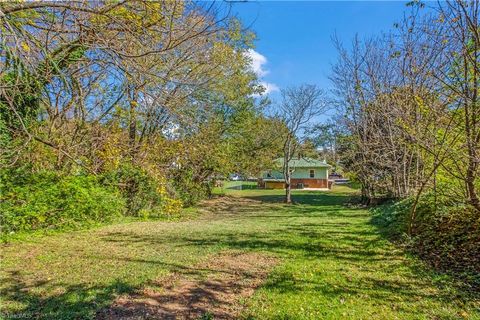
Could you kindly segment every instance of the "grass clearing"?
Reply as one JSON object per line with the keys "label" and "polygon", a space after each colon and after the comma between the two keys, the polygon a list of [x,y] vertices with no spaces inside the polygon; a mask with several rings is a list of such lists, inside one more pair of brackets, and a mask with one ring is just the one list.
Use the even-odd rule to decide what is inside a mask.
{"label": "grass clearing", "polygon": [[196,219],[173,222],[149,221],[112,225],[89,230],[50,235],[2,245],[1,288],[3,317],[23,315],[28,318],[63,319],[94,318],[97,311],[108,306],[120,295],[141,291],[174,273],[188,277],[208,277],[209,271],[195,266],[203,264],[222,252],[230,251],[264,253],[275,257],[279,261],[265,282],[252,297],[243,300],[242,317],[254,319],[480,319],[480,302],[479,295],[462,293],[450,278],[430,272],[420,263],[383,238],[371,222],[371,213],[362,209],[346,207],[345,203],[352,194],[351,188],[338,186],[332,192],[294,191],[296,205],[288,206],[281,203],[283,190],[258,190],[248,187],[240,189],[227,184],[221,191],[230,197],[214,199],[198,209],[201,213]]}

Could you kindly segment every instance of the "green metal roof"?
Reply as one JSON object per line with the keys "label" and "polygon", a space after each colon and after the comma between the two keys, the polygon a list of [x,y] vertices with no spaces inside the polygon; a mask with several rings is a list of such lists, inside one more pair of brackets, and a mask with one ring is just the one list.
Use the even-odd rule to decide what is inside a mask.
{"label": "green metal roof", "polygon": [[[289,162],[290,167],[297,168],[304,168],[321,167],[330,168],[331,166],[327,164],[325,160],[318,160],[310,158],[304,157],[302,158],[292,158]],[[284,160],[284,158],[279,158],[274,161],[280,166],[283,166]]]}

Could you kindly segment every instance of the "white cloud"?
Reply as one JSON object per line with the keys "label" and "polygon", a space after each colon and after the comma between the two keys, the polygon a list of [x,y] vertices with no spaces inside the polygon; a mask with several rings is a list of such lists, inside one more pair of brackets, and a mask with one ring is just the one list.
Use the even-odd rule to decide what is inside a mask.
{"label": "white cloud", "polygon": [[[253,72],[255,72],[258,77],[261,78],[269,74],[269,70],[264,67],[268,62],[267,58],[263,55],[256,51],[252,49],[248,49],[247,54],[246,52],[247,57],[251,60],[251,67]],[[269,93],[279,91],[279,87],[273,83],[266,82],[261,80],[260,83],[265,89],[264,95]]]}
{"label": "white cloud", "polygon": [[263,67],[267,62],[267,58],[253,49],[248,49],[248,50],[246,54],[249,59],[250,57],[252,70],[256,73],[258,77],[262,77],[269,73],[269,71],[264,69]]}
{"label": "white cloud", "polygon": [[268,94],[272,92],[275,92],[280,90],[278,86],[272,83],[264,82],[263,81],[259,83],[264,87],[265,87],[265,90],[264,94]]}

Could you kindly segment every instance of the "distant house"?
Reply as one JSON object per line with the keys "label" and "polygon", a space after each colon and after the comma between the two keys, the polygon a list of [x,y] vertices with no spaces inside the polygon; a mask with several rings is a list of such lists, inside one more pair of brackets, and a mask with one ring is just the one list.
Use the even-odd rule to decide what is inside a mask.
{"label": "distant house", "polygon": [[[328,177],[331,166],[326,163],[326,161],[322,161],[310,158],[294,158],[289,161],[291,173],[291,185],[292,189],[325,189],[329,188]],[[262,177],[259,182],[259,187],[269,189],[281,189],[285,188],[285,181],[283,173],[283,169],[284,158],[275,159],[275,167],[263,173]]]}

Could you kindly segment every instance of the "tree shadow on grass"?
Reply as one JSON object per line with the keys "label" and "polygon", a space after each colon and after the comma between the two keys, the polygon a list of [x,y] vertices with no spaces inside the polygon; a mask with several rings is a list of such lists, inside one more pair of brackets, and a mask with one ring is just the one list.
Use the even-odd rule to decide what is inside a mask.
{"label": "tree shadow on grass", "polygon": [[344,278],[351,279],[341,283],[333,281],[299,279],[294,273],[288,270],[281,270],[272,275],[263,287],[263,290],[269,291],[274,294],[293,295],[320,295],[328,298],[334,301],[343,301],[343,303],[350,303],[349,299],[355,304],[372,303],[375,305],[384,305],[402,313],[411,315],[415,318],[419,317],[418,309],[411,307],[420,301],[423,303],[449,305],[453,304],[452,296],[445,292],[440,292],[424,290],[431,287],[427,281],[417,281],[407,278],[402,278],[401,280],[391,279],[381,279],[372,276],[352,277],[346,274]]}
{"label": "tree shadow on grass", "polygon": [[186,273],[174,272],[168,277],[154,283],[147,285],[148,289],[141,290],[132,295],[125,296],[118,300],[111,306],[97,313],[97,319],[212,319],[236,319],[240,308],[238,301],[251,295],[253,291],[264,279],[277,260],[267,255],[252,253],[230,252],[216,255],[214,259],[205,262],[208,266],[196,265],[201,275],[186,276]]}
{"label": "tree shadow on grass", "polygon": [[[282,258],[287,263],[308,264],[315,268],[327,261],[336,261],[338,265],[360,270],[371,270],[375,272],[362,272],[350,280],[346,270],[331,270],[340,274],[340,280],[334,278],[327,282],[320,277],[300,278],[290,270],[281,268],[274,272],[263,288],[268,291],[293,294],[305,292],[314,295],[323,295],[336,299],[352,296],[368,297],[382,304],[392,304],[399,298],[408,303],[424,300],[447,305],[454,294],[448,290],[433,290],[431,276],[415,263],[409,262],[390,245],[379,231],[368,225],[370,214],[365,211],[345,207],[348,195],[309,192],[295,196],[300,205],[279,205],[283,200],[283,196],[250,196],[248,200],[232,198],[218,201],[212,212],[240,229],[198,229],[187,233],[171,232],[149,233],[111,230],[100,234],[99,242],[117,242],[119,246],[130,245],[149,247],[163,247],[167,242],[172,249],[190,251],[199,248],[212,252],[223,249],[244,252],[268,252]],[[27,318],[50,319],[87,319],[95,316],[95,312],[109,304],[117,295],[133,292],[140,289],[118,280],[106,286],[72,285],[46,282],[24,283],[19,273],[11,272],[2,284],[2,299],[19,304],[16,314]],[[162,269],[188,276],[202,277],[211,272],[221,273],[223,271],[197,267],[178,262],[166,262],[162,257],[118,256],[112,253],[105,253],[100,256],[85,256],[85,259],[122,261],[151,265],[161,265]],[[253,225],[264,224],[266,228],[246,229],[239,226],[247,222]],[[399,278],[389,277],[397,273]],[[191,293],[202,296],[201,292]],[[8,314],[0,315],[8,319]]]}
{"label": "tree shadow on grass", "polygon": [[[347,197],[343,194],[323,192],[301,191],[292,195],[293,202],[295,203],[290,206],[301,205],[324,206],[332,206],[341,205],[345,204]],[[285,197],[284,195],[274,194],[270,195],[261,194],[257,195],[251,195],[244,197],[252,200],[260,201],[266,203],[284,203]]]}
{"label": "tree shadow on grass", "polygon": [[[46,281],[36,281],[28,284],[24,282],[18,272],[10,272],[8,276],[3,279],[1,294],[4,308],[7,300],[9,304],[16,304],[15,310],[0,312],[0,318],[5,319],[91,319],[94,315],[96,310],[108,304],[113,298],[119,294],[133,291],[135,289],[126,283],[118,280],[106,286],[69,285],[60,283],[53,285]],[[51,294],[39,293],[37,289],[47,289]]]}
{"label": "tree shadow on grass", "polygon": [[[321,193],[304,193],[296,196],[298,205],[282,205],[283,195],[268,195],[248,196],[248,200],[255,200],[238,206],[232,205],[228,206],[228,215],[241,217],[269,225],[265,230],[240,231],[236,230],[214,230],[207,233],[197,233],[165,235],[160,238],[131,234],[126,235],[125,241],[144,243],[153,246],[166,242],[175,243],[177,247],[203,248],[214,247],[243,251],[259,251],[273,253],[286,261],[297,260],[301,263],[322,263],[322,261],[340,261],[339,265],[344,265],[352,268],[372,270],[374,272],[361,272],[357,278],[340,284],[332,280],[331,284],[312,279],[300,279],[290,271],[279,271],[274,273],[264,288],[266,290],[294,294],[304,291],[337,299],[348,296],[367,297],[381,304],[391,304],[404,313],[417,312],[395,304],[399,298],[405,304],[421,301],[439,305],[472,301],[473,297],[461,296],[433,280],[430,272],[414,261],[407,259],[401,250],[392,246],[382,233],[368,224],[372,214],[367,211],[347,207],[348,195]],[[117,234],[110,239],[117,241],[123,237]],[[258,205],[259,200],[265,208],[258,212],[263,207]],[[232,201],[244,201],[232,198]],[[345,273],[345,280],[350,277]],[[147,263],[158,263],[153,260]],[[216,212],[222,214],[221,210]]]}
{"label": "tree shadow on grass", "polygon": [[[414,266],[407,263],[402,256],[388,248],[382,247],[383,239],[375,236],[375,232],[360,231],[359,235],[353,232],[332,229],[328,229],[329,236],[334,237],[343,246],[334,246],[322,243],[322,232],[317,230],[299,230],[297,225],[285,233],[285,229],[274,230],[274,232],[284,232],[284,238],[275,238],[256,233],[239,233],[235,235],[218,232],[205,237],[188,236],[171,239],[183,246],[196,247],[222,246],[231,250],[275,253],[285,261],[297,260],[302,264],[311,264],[315,266],[329,260],[334,259],[341,265],[375,271],[371,273],[362,273],[350,280],[350,275],[346,269],[337,271],[344,280],[333,279],[328,282],[314,277],[310,279],[300,278],[288,269],[281,269],[273,274],[263,288],[268,291],[294,295],[304,292],[308,294],[321,295],[334,299],[342,299],[346,297],[362,299],[364,297],[385,305],[394,304],[400,299],[403,305],[420,301],[448,305],[452,300],[452,292],[445,290],[432,290],[433,286],[428,277]],[[180,272],[188,274],[192,269],[176,265],[171,267]],[[147,237],[136,240],[155,246],[156,240]],[[292,240],[288,232],[302,235],[302,239]],[[144,263],[156,264],[164,262],[153,260],[145,260]],[[398,274],[400,277],[390,277],[389,274]],[[316,223],[309,228],[319,227]],[[381,271],[377,270],[382,263]],[[411,310],[402,310],[407,313]]]}
{"label": "tree shadow on grass", "polygon": [[[209,313],[208,304],[216,305],[231,303],[221,299],[226,293],[244,288],[235,282],[219,285],[218,282],[205,280],[182,289],[182,295],[164,294],[150,297],[142,291],[145,287],[158,288],[165,286],[163,279],[151,280],[137,287],[119,280],[105,286],[71,285],[63,283],[52,284],[48,281],[37,281],[26,283],[19,272],[10,272],[3,280],[1,292],[3,303],[7,301],[9,305],[2,305],[3,308],[7,307],[9,311],[0,312],[0,319],[135,319],[177,319],[176,314],[179,310],[171,304],[181,303],[200,304],[207,301],[208,305],[196,306],[191,311],[182,311],[193,314],[191,319],[196,319],[201,315]],[[218,275],[219,279],[231,278],[239,275],[239,271],[222,268],[222,266],[213,267],[197,266],[191,266],[154,260],[140,259],[110,256],[96,257],[86,257],[85,259],[99,259],[161,265],[177,276],[203,279],[212,274]],[[156,300],[155,304],[166,304],[160,307],[150,305],[141,301],[130,301],[124,305],[117,305],[111,306],[112,301],[122,295],[128,295],[143,299],[153,298]],[[246,270],[240,274],[245,278],[249,278],[250,274]]]}

